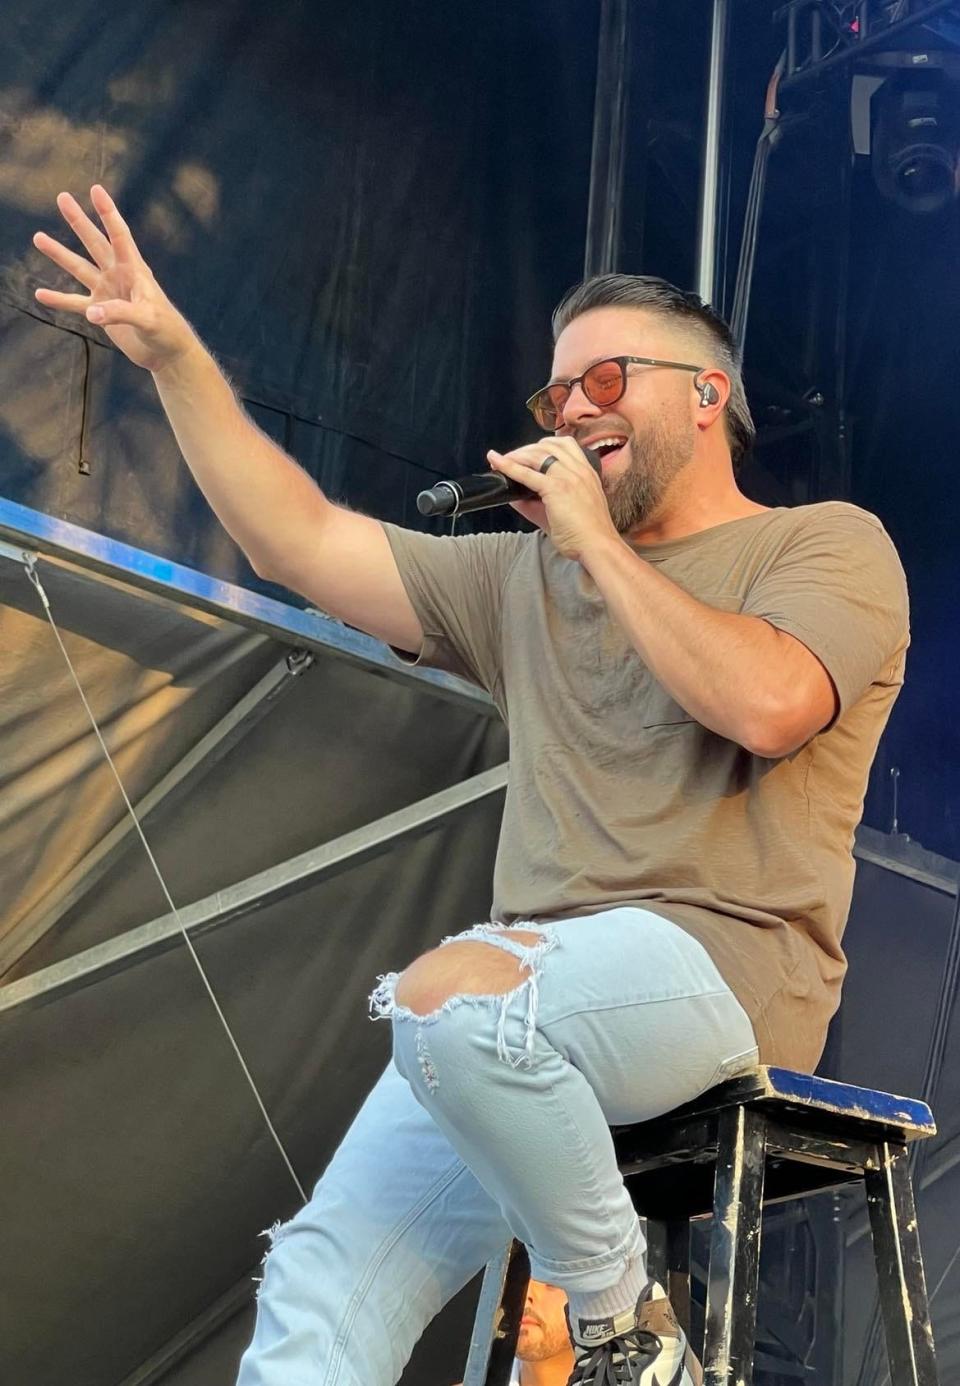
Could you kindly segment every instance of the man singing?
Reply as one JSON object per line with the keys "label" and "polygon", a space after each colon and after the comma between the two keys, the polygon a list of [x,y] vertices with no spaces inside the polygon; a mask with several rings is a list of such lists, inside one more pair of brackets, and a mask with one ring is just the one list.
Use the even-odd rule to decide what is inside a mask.
{"label": "man singing", "polygon": [[[490,922],[467,930],[377,985],[372,1005],[393,1027],[393,1057],[305,1208],[279,1232],[267,1260],[255,1335],[240,1367],[239,1386],[393,1386],[428,1320],[513,1234],[527,1244],[534,1276],[566,1291],[576,1356],[571,1382],[691,1386],[684,1339],[648,1330],[661,1291],[647,1280],[643,1232],[616,1166],[609,1125],[649,1120],[760,1061],[813,1069],[846,967],[840,943],[853,885],[852,844],[871,761],[902,679],[908,635],[905,578],[890,541],[876,518],[844,502],[767,509],[739,491],[735,469],[754,434],[735,348],[726,325],[694,296],[654,279],[608,274],[574,288],[555,311],[552,377],[528,402],[547,439],[488,459],[536,497],[516,505],[536,530],[446,539],[404,530],[337,506],[243,412],[217,365],[157,284],[105,189],[92,189],[97,225],[67,193],[58,202],[86,257],[39,233],[35,245],[79,282],[82,292],[36,291],[42,304],[84,315],[154,379],[185,459],[219,518],[259,572],[418,661],[457,673],[488,690],[510,728],[511,760]],[[600,476],[583,456],[581,444],[601,455]]]}

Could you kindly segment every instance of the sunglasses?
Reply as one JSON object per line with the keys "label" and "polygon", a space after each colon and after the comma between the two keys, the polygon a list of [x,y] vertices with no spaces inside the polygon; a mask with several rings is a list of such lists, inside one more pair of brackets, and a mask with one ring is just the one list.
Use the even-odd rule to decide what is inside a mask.
{"label": "sunglasses", "polygon": [[598,407],[606,407],[614,404],[622,398],[627,388],[627,366],[632,364],[683,370],[698,373],[706,367],[659,359],[630,356],[619,356],[594,363],[581,375],[565,381],[552,382],[538,391],[525,402],[541,429],[552,432],[562,425],[563,410],[575,386],[579,384],[588,401]]}

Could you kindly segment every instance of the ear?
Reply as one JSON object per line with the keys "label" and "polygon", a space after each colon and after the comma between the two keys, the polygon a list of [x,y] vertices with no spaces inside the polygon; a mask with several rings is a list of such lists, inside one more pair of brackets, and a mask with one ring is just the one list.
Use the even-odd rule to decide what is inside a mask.
{"label": "ear", "polygon": [[697,423],[705,427],[712,423],[725,407],[730,395],[730,382],[726,374],[718,369],[708,368],[698,373],[694,379],[694,386],[699,398]]}

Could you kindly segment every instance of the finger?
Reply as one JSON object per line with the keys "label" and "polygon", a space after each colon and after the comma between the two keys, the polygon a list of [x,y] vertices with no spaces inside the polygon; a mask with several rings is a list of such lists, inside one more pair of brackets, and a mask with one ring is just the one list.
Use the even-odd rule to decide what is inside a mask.
{"label": "finger", "polygon": [[559,460],[567,460],[576,467],[585,463],[590,466],[589,460],[586,456],[582,447],[577,441],[569,436],[553,438],[547,446],[548,452]]}
{"label": "finger", "polygon": [[94,185],[91,189],[91,199],[107,233],[118,264],[129,265],[140,260],[140,256],[131,232],[110,195],[102,185]]}
{"label": "finger", "polygon": [[102,326],[127,325],[142,330],[149,331],[153,323],[153,306],[143,302],[134,302],[124,299],[116,299],[93,304],[87,301],[86,316],[91,323]]}
{"label": "finger", "polygon": [[32,239],[35,247],[49,259],[65,270],[86,287],[91,290],[99,276],[98,269],[83,257],[68,248],[52,237],[43,232],[37,232]]}
{"label": "finger", "polygon": [[548,442],[535,443],[512,449],[506,454],[502,454],[491,449],[487,456],[507,457],[511,460],[538,470],[547,456],[559,456],[558,449],[552,445],[552,440]]}
{"label": "finger", "polygon": [[110,268],[114,262],[114,256],[108,239],[87,215],[74,196],[66,191],[57,196],[57,205],[66,222],[87,250],[94,262],[102,268]]}
{"label": "finger", "polygon": [[59,292],[45,288],[39,288],[35,290],[35,298],[45,306],[56,310],[84,314],[89,307],[91,300],[89,295]]}
{"label": "finger", "polygon": [[519,482],[530,490],[540,495],[549,481],[548,476],[540,472],[535,464],[520,463],[493,450],[490,450],[487,455],[492,467]]}

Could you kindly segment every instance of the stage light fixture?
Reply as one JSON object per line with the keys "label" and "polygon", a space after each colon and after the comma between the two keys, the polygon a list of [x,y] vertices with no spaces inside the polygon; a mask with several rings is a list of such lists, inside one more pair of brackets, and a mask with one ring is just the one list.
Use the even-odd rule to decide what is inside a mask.
{"label": "stage light fixture", "polygon": [[867,70],[854,73],[851,91],[851,123],[855,155],[870,159],[875,183],[883,196],[900,207],[917,214],[932,214],[950,205],[960,194],[960,57],[953,51],[877,53]]}
{"label": "stage light fixture", "polygon": [[960,192],[960,86],[942,68],[925,71],[902,71],[887,79],[874,93],[872,105],[872,172],[880,194],[900,207],[918,214],[938,212],[955,200]]}

